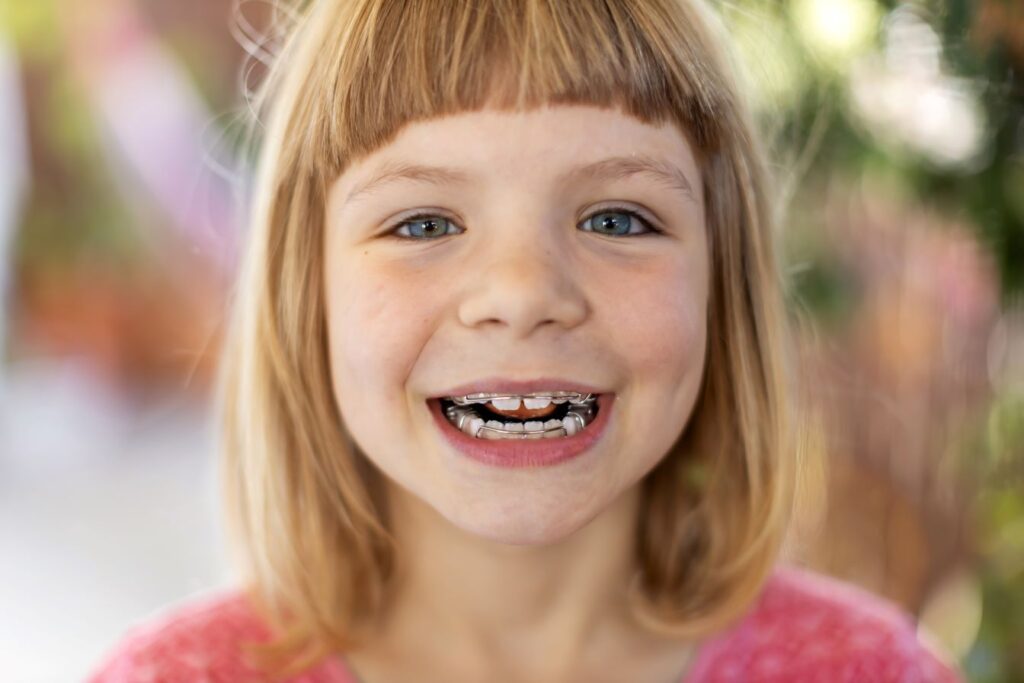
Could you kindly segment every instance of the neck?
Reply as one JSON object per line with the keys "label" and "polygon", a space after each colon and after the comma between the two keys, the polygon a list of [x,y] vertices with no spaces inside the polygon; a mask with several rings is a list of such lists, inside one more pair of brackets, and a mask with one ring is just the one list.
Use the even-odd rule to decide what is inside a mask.
{"label": "neck", "polygon": [[560,677],[565,667],[592,659],[591,654],[623,642],[623,634],[632,628],[625,593],[635,566],[634,543],[640,493],[635,486],[582,528],[555,543],[544,545],[510,545],[480,538],[455,527],[425,503],[395,488],[392,492],[393,508],[392,524],[398,543],[402,567],[391,608],[385,620],[386,638],[407,642],[410,637],[448,645],[444,650],[461,653],[458,668],[472,670],[474,659],[493,672],[496,661],[518,666],[524,661],[542,662],[541,653],[557,653],[557,660],[536,664],[548,670],[534,672],[539,677]]}

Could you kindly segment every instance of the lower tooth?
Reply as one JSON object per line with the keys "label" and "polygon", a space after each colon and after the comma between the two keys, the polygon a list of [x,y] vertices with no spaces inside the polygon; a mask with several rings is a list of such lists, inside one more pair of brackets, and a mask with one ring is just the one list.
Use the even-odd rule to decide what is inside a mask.
{"label": "lower tooth", "polygon": [[[572,436],[579,432],[584,426],[582,417],[571,412],[563,420],[550,419],[545,422],[537,421],[531,421],[524,423],[503,423],[496,420],[484,420],[478,416],[468,413],[461,420],[461,430],[468,435],[478,438],[495,439],[517,439],[560,438],[564,436]],[[523,436],[515,435],[508,435],[492,430],[499,430],[525,432],[534,432]],[[486,426],[494,429],[481,429]]]}
{"label": "lower tooth", "polygon": [[562,424],[566,432],[566,436],[572,436],[578,432],[580,428],[578,420],[573,414],[568,415],[562,420]]}
{"label": "lower tooth", "polygon": [[559,438],[565,436],[565,434],[561,429],[563,426],[560,420],[552,419],[544,423],[544,430],[545,428],[544,438]]}
{"label": "lower tooth", "polygon": [[472,417],[463,421],[462,432],[474,437],[484,422],[480,417]]}
{"label": "lower tooth", "polygon": [[[486,429],[481,432],[480,436],[491,439],[500,439],[504,436],[498,432]],[[503,428],[503,423],[495,420],[489,420],[485,422],[485,426],[488,427],[494,428],[495,430]]]}

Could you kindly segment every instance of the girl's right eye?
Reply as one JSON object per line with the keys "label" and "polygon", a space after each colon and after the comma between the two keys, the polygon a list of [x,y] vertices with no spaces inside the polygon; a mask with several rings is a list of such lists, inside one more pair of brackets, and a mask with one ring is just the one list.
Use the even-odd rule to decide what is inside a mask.
{"label": "girl's right eye", "polygon": [[[461,228],[457,228],[453,222],[441,216],[433,214],[418,214],[402,220],[390,234],[407,239],[420,240],[431,239],[461,232]],[[450,228],[454,229],[458,232],[449,232]]]}

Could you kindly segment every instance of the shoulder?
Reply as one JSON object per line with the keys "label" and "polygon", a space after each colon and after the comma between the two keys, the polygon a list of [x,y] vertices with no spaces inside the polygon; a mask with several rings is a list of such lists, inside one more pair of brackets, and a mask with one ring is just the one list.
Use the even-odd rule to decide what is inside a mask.
{"label": "shoulder", "polygon": [[785,568],[776,571],[745,618],[732,629],[707,643],[702,654],[699,681],[750,681],[767,682],[807,679],[872,683],[956,683],[961,679],[937,652],[922,640],[911,617],[888,601],[849,584],[804,570]]}
{"label": "shoulder", "polygon": [[[107,656],[89,679],[89,683],[180,683],[200,681],[211,683],[256,683],[266,680],[246,663],[244,649],[248,643],[262,642],[269,638],[270,632],[241,591],[222,591],[174,605],[128,631]],[[296,682],[311,683],[322,679],[311,672],[310,676],[299,677]]]}

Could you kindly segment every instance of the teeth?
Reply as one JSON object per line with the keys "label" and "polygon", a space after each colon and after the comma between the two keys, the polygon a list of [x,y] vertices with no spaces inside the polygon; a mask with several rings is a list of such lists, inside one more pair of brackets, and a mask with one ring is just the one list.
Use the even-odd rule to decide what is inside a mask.
{"label": "teeth", "polygon": [[[500,433],[487,429],[483,429],[479,435],[480,437],[495,440],[503,438]],[[504,424],[495,420],[489,420],[483,424],[485,427],[489,427],[495,429],[503,429]]]}
{"label": "teeth", "polygon": [[446,411],[449,421],[466,434],[476,438],[497,439],[524,439],[555,438],[574,435],[586,427],[594,414],[592,405],[574,403],[563,420],[551,419],[546,421],[510,422],[506,423],[493,419],[485,421],[469,407],[449,406]]}
{"label": "teeth", "polygon": [[512,397],[510,398],[493,398],[490,402],[496,409],[506,411],[514,411],[520,408],[520,397]]}
{"label": "teeth", "polygon": [[464,420],[461,428],[463,432],[471,436],[476,436],[478,431],[485,421],[478,417],[473,417],[467,420]]}
{"label": "teeth", "polygon": [[584,427],[583,418],[576,413],[571,413],[562,419],[562,424],[566,432],[567,436],[572,436],[580,431]]}
{"label": "teeth", "polygon": [[547,397],[532,398],[524,397],[523,402],[526,408],[532,410],[544,409],[550,406],[552,402],[551,398]]}

